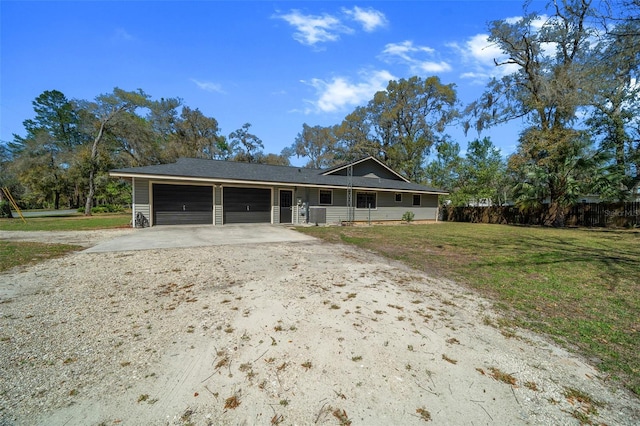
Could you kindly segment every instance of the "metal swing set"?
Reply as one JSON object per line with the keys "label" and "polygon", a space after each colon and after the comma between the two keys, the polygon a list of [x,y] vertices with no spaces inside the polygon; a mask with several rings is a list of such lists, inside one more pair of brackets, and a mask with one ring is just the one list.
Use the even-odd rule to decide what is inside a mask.
{"label": "metal swing set", "polygon": [[1,188],[0,188],[2,192],[9,202],[11,206],[18,214],[24,223],[26,223],[26,220],[22,214],[22,213],[15,200],[12,196],[8,188],[7,187],[3,187]]}

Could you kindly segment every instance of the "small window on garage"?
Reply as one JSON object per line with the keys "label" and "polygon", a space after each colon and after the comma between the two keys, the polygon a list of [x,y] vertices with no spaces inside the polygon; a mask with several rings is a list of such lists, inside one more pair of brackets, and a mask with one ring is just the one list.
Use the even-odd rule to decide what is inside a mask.
{"label": "small window on garage", "polygon": [[376,208],[376,201],[377,197],[375,192],[358,192],[356,198],[356,208],[365,209],[369,208],[374,209]]}
{"label": "small window on garage", "polygon": [[395,202],[402,202],[402,193],[395,193]]}
{"label": "small window on garage", "polygon": [[413,197],[413,201],[412,205],[415,206],[420,206],[421,204],[421,195],[419,194],[414,194]]}
{"label": "small window on garage", "polygon": [[332,205],[332,190],[320,190],[319,193],[319,204],[322,205]]}

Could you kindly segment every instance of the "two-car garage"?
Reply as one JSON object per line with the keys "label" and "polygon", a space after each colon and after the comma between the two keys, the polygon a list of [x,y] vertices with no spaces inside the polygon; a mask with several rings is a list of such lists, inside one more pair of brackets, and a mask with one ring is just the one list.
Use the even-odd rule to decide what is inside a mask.
{"label": "two-car garage", "polygon": [[[214,200],[215,188],[210,185],[178,185],[153,183],[152,187],[153,201],[153,225],[214,224]],[[222,187],[222,220],[224,224],[251,223],[271,223],[271,189],[267,188],[232,187]]]}

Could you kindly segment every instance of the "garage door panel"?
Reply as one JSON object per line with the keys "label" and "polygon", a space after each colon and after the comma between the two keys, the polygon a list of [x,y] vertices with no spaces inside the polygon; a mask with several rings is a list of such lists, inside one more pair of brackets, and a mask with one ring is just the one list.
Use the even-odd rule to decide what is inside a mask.
{"label": "garage door panel", "polygon": [[225,187],[223,190],[223,223],[227,224],[236,223],[271,223],[271,190],[262,188]]}
{"label": "garage door panel", "polygon": [[224,216],[225,224],[244,223],[270,223],[271,219],[271,212],[225,212]]}
{"label": "garage door panel", "polygon": [[179,225],[212,224],[212,212],[190,212],[172,211],[166,212],[156,212],[154,225]]}
{"label": "garage door panel", "polygon": [[153,184],[153,197],[154,225],[209,224],[213,224],[213,188],[209,186],[182,185]]}

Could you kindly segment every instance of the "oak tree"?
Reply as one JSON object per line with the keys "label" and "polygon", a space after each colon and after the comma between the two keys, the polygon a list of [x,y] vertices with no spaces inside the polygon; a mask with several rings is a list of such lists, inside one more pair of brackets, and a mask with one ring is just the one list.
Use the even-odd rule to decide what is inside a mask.
{"label": "oak tree", "polygon": [[[523,170],[534,169],[538,178],[536,184],[543,187],[535,193],[537,203],[548,199],[550,209],[543,222],[548,225],[561,226],[565,215],[570,206],[574,189],[571,185],[583,171],[579,168],[589,162],[579,160],[586,159],[589,155],[586,131],[577,127],[578,112],[590,102],[593,96],[593,88],[588,83],[589,72],[583,64],[588,63],[594,29],[587,23],[592,11],[590,0],[565,0],[553,2],[549,17],[530,13],[515,22],[508,20],[495,21],[490,24],[490,41],[496,44],[508,58],[495,64],[501,66],[511,65],[516,71],[490,83],[480,100],[472,104],[469,109],[478,130],[516,118],[524,118],[529,125],[522,134],[518,148],[510,162]],[[523,199],[525,192],[518,198]]]}
{"label": "oak tree", "polygon": [[81,106],[85,123],[84,130],[91,138],[87,161],[88,177],[85,207],[85,215],[91,215],[96,186],[96,178],[101,166],[99,147],[107,139],[122,136],[122,130],[128,125],[143,124],[136,115],[137,108],[149,108],[149,96],[140,89],[136,91],[125,91],[115,87],[112,93],[99,95],[93,102],[82,102]]}
{"label": "oak tree", "polygon": [[337,161],[337,140],[333,127],[311,126],[304,123],[302,132],[297,135],[291,149],[297,157],[307,157],[308,161],[305,167],[314,168],[326,168],[334,165]]}
{"label": "oak tree", "polygon": [[233,156],[232,159],[236,161],[255,163],[264,148],[262,140],[255,135],[249,132],[251,125],[250,123],[245,123],[241,128],[229,134],[229,146]]}

